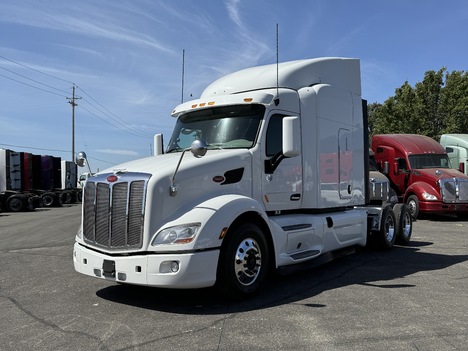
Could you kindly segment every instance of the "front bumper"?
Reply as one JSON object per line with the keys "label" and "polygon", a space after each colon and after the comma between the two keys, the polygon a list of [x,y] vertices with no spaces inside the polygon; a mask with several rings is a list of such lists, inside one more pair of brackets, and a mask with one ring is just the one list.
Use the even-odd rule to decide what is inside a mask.
{"label": "front bumper", "polygon": [[[130,284],[169,288],[199,288],[213,286],[216,280],[216,273],[219,254],[219,250],[214,250],[191,253],[156,254],[150,253],[144,255],[126,256],[112,256],[89,249],[75,242],[73,255],[74,267],[77,272],[90,276],[117,282]],[[177,263],[179,269],[175,272],[171,271],[173,261]]]}
{"label": "front bumper", "polygon": [[468,204],[466,203],[460,204],[444,203],[437,201],[421,201],[419,204],[419,211],[423,213],[457,214],[468,213]]}

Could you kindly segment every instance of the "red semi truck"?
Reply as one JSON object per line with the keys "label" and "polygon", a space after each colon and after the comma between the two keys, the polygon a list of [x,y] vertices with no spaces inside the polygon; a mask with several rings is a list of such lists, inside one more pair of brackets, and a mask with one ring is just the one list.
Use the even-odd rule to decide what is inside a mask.
{"label": "red semi truck", "polygon": [[436,141],[426,136],[411,134],[387,134],[372,136],[372,149],[375,154],[376,161],[380,168],[388,177],[400,200],[408,205],[411,215],[416,219],[420,213],[429,214],[433,213],[442,214],[455,214],[460,217],[468,217],[468,177],[457,170],[451,168],[450,161],[445,149]]}

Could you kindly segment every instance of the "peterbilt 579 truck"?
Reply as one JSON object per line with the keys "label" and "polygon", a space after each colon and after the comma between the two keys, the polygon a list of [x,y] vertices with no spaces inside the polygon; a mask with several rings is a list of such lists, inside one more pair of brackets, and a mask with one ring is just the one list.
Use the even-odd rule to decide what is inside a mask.
{"label": "peterbilt 579 truck", "polygon": [[381,165],[388,164],[388,168],[386,172],[392,186],[396,191],[401,201],[407,204],[413,217],[417,218],[420,214],[454,214],[465,218],[468,214],[468,176],[452,168],[446,151],[439,143],[427,136],[412,134],[384,134],[372,136],[372,149],[375,153],[376,162]]}
{"label": "peterbilt 579 truck", "polygon": [[86,275],[120,283],[172,288],[197,288],[217,285],[226,295],[244,297],[255,293],[263,284],[269,272],[328,259],[371,242],[382,248],[392,248],[396,238],[396,217],[390,205],[370,214],[366,202],[369,181],[367,121],[361,97],[360,63],[358,59],[338,58],[317,58],[249,68],[218,79],[206,88],[199,99],[180,104],[171,113],[177,120],[165,153],[160,135],[155,137],[155,156],[133,161],[99,173],[88,179],[84,188],[82,224],[76,236],[73,257],[75,270]]}

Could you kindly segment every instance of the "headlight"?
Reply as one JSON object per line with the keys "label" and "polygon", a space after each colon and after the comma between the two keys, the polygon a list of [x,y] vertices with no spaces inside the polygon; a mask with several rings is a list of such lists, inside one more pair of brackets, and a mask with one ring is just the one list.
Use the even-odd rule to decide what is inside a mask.
{"label": "headlight", "polygon": [[163,230],[159,232],[153,240],[151,246],[163,245],[185,244],[189,243],[193,241],[202,223],[191,223],[183,225],[171,227]]}
{"label": "headlight", "polygon": [[434,195],[427,193],[428,192],[424,192],[423,191],[422,196],[425,200],[437,200],[437,197]]}

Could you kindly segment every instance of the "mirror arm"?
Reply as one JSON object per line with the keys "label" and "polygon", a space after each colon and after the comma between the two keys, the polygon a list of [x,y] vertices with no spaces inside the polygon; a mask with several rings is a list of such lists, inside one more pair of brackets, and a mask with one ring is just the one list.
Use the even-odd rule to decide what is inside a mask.
{"label": "mirror arm", "polygon": [[281,162],[282,160],[286,158],[282,152],[281,150],[280,152],[272,157],[273,158],[267,159],[265,161],[265,172],[266,174],[270,174],[274,173],[274,172]]}

